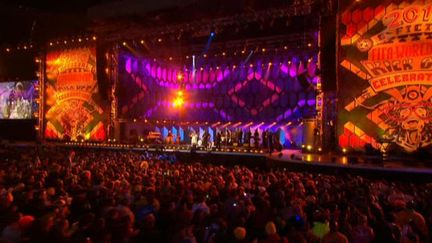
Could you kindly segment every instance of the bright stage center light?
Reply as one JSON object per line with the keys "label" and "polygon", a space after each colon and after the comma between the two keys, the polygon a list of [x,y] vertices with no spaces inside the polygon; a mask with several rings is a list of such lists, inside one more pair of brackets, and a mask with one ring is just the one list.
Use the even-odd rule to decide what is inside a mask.
{"label": "bright stage center light", "polygon": [[183,106],[184,102],[184,101],[183,97],[178,97],[174,99],[173,103],[173,107],[175,108],[179,108]]}

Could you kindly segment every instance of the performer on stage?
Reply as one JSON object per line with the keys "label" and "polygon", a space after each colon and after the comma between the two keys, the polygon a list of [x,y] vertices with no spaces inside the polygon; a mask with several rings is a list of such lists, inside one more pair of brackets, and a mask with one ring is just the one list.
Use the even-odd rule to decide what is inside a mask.
{"label": "performer on stage", "polygon": [[173,135],[171,130],[167,132],[169,133],[168,134],[166,139],[166,143],[169,144],[173,144],[173,138],[174,140]]}
{"label": "performer on stage", "polygon": [[207,129],[206,129],[203,134],[202,139],[203,143],[202,141],[202,144],[204,148],[208,148],[209,145],[210,135]]}
{"label": "performer on stage", "polygon": [[274,149],[274,141],[273,134],[270,130],[268,133],[268,144],[269,154],[273,153]]}
{"label": "performer on stage", "polygon": [[178,133],[176,139],[176,143],[178,146],[181,142],[181,138],[180,133]]}
{"label": "performer on stage", "polygon": [[191,139],[191,143],[192,147],[196,147],[198,143],[198,135],[193,129],[190,135]]}
{"label": "performer on stage", "polygon": [[260,139],[258,129],[256,129],[254,133],[254,146],[255,148],[259,148],[259,141]]}
{"label": "performer on stage", "polygon": [[264,130],[262,133],[262,145],[263,149],[267,149],[268,147],[268,134],[269,134],[268,130]]}
{"label": "performer on stage", "polygon": [[249,148],[251,145],[250,143],[251,141],[252,134],[250,129],[248,129],[248,130],[245,134],[244,144],[246,144]]}
{"label": "performer on stage", "polygon": [[237,135],[238,141],[238,145],[241,146],[242,146],[243,142],[243,131],[240,127],[238,131],[238,137]]}
{"label": "performer on stage", "polygon": [[222,136],[220,131],[219,130],[216,134],[216,141],[215,139],[216,148],[220,149],[221,148]]}

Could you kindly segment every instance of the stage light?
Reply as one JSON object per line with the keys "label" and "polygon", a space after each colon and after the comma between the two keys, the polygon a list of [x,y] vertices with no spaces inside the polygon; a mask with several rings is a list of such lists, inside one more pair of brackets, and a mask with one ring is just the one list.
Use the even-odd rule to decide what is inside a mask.
{"label": "stage light", "polygon": [[51,46],[54,44],[51,42],[48,44]]}
{"label": "stage light", "polygon": [[182,107],[183,103],[184,105],[184,99],[182,97],[178,97],[174,99],[173,103],[173,107],[176,108]]}
{"label": "stage light", "polygon": [[343,153],[346,153],[348,151],[346,150],[348,149],[344,148],[342,150]]}
{"label": "stage light", "polygon": [[321,152],[322,152],[322,148],[318,148],[318,151]]}
{"label": "stage light", "polygon": [[203,54],[203,57],[206,58],[207,58],[207,54]]}
{"label": "stage light", "polygon": [[312,43],[308,43],[307,45],[308,47],[312,47]]}
{"label": "stage light", "polygon": [[124,42],[122,44],[123,46],[127,46],[125,45],[128,43]]}
{"label": "stage light", "polygon": [[80,38],[78,38],[78,42],[82,42],[82,39]]}
{"label": "stage light", "polygon": [[25,51],[27,48],[27,46],[24,46]]}
{"label": "stage light", "polygon": [[186,55],[186,59],[189,59],[191,57],[187,56]]}
{"label": "stage light", "polygon": [[92,39],[95,40],[98,38],[95,36],[93,36]]}
{"label": "stage light", "polygon": [[214,31],[213,30],[210,34],[211,37],[215,37],[215,35],[216,35]]}
{"label": "stage light", "polygon": [[262,52],[266,52],[266,49],[264,48],[262,48]]}
{"label": "stage light", "polygon": [[252,67],[255,65],[251,64],[248,66],[252,68]]}
{"label": "stage light", "polygon": [[300,146],[303,148],[305,148],[305,145],[303,144]]}
{"label": "stage light", "polygon": [[287,50],[289,48],[286,46],[284,46],[284,50]]}
{"label": "stage light", "polygon": [[177,80],[179,81],[183,80],[183,75],[180,73],[178,73],[177,76]]}
{"label": "stage light", "polygon": [[271,66],[272,64],[272,62],[269,62],[268,65]]}
{"label": "stage light", "polygon": [[307,145],[306,149],[307,147],[307,150],[311,151],[309,150],[312,150],[312,146],[311,145]]}
{"label": "stage light", "polygon": [[182,92],[181,90],[177,92],[178,97],[179,96],[183,96],[184,92],[183,94],[183,90]]}
{"label": "stage light", "polygon": [[6,48],[6,52],[10,52],[10,49],[8,48]]}
{"label": "stage light", "polygon": [[246,52],[243,50],[240,52],[243,54]]}
{"label": "stage light", "polygon": [[133,122],[136,122],[137,120],[138,119],[133,119]]}
{"label": "stage light", "polygon": [[172,61],[174,59],[171,57],[169,57],[169,60]]}
{"label": "stage light", "polygon": [[162,38],[158,38],[157,40],[159,43],[163,41]]}
{"label": "stage light", "polygon": [[236,65],[232,65],[234,66],[231,68],[235,69],[236,67]]}
{"label": "stage light", "polygon": [[65,39],[64,44],[67,44],[67,41]]}
{"label": "stage light", "polygon": [[227,54],[224,52],[221,54],[224,56]]}

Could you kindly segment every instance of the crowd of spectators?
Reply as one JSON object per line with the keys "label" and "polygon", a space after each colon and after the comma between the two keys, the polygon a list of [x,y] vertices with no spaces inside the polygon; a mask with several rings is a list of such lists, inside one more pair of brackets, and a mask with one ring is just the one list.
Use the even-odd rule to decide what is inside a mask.
{"label": "crowd of spectators", "polygon": [[0,242],[217,242],[324,242],[405,242],[430,242],[432,211],[432,184],[372,179],[348,174],[327,174],[291,172],[283,169],[256,169],[238,165],[226,166],[188,161],[179,161],[172,155],[162,155],[145,152],[98,150],[77,150],[54,148],[46,148],[36,151],[31,149],[17,150],[10,154],[3,154],[0,158]]}

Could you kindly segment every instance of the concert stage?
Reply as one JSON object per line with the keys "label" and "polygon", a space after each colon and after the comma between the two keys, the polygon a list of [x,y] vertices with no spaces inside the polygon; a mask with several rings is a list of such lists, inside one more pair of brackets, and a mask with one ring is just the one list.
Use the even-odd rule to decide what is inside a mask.
{"label": "concert stage", "polygon": [[343,154],[321,153],[305,153],[298,149],[286,149],[281,152],[266,153],[262,150],[252,149],[224,148],[217,150],[192,149],[189,145],[144,145],[110,144],[82,144],[78,143],[60,144],[56,143],[50,145],[78,148],[110,149],[121,150],[144,151],[175,154],[180,161],[210,163],[228,165],[240,164],[253,168],[258,167],[263,169],[280,168],[284,168],[291,171],[339,174],[346,172],[355,175],[360,175],[375,178],[382,178],[398,180],[405,179],[409,179],[413,181],[432,181],[432,166],[424,162],[417,161],[413,158],[389,157],[384,160],[381,156],[374,156]]}

